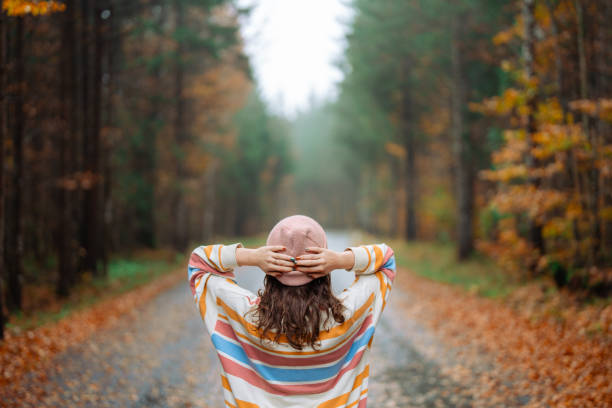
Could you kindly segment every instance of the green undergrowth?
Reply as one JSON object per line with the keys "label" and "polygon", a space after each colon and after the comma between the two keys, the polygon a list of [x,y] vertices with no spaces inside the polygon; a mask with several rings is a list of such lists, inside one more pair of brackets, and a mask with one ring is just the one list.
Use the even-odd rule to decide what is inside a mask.
{"label": "green undergrowth", "polygon": [[449,243],[425,242],[410,242],[394,240],[387,241],[394,249],[398,265],[408,269],[420,276],[437,281],[458,286],[472,293],[491,298],[503,298],[519,286],[518,282],[498,267],[493,260],[479,254],[475,254],[465,261],[459,262],[456,256],[456,247]]}
{"label": "green undergrowth", "polygon": [[[113,255],[107,264],[107,272],[105,276],[97,277],[89,273],[82,274],[79,283],[72,288],[69,296],[64,298],[57,297],[55,293],[55,283],[57,279],[55,275],[46,275],[36,282],[34,270],[27,273],[30,268],[37,268],[34,264],[30,265],[26,262],[26,273],[34,278],[28,279],[24,287],[24,306],[22,311],[11,314],[7,328],[18,332],[58,321],[69,316],[71,313],[91,307],[101,301],[135,289],[169,273],[183,269],[187,278],[187,264],[190,251],[197,246],[206,243],[196,243],[183,253],[178,253],[170,250],[158,249],[154,250],[146,249]],[[221,243],[228,244],[240,242],[247,247],[257,247],[265,244],[266,235],[256,235],[247,237],[217,238],[210,243]],[[50,259],[48,270],[55,270],[55,262]]]}
{"label": "green undergrowth", "polygon": [[258,235],[238,237],[228,238],[221,237],[216,239],[214,243],[227,244],[225,245],[236,243],[241,243],[244,247],[251,248],[255,248],[266,245],[267,234],[259,234]]}
{"label": "green undergrowth", "polygon": [[160,259],[137,258],[120,258],[112,260],[109,264],[107,278],[99,281],[94,281],[94,284],[104,287],[112,286],[116,286],[120,293],[126,292],[143,284],[149,282],[157,277],[165,274],[176,269],[186,262],[186,257],[182,254],[175,254],[172,256]]}
{"label": "green undergrowth", "polygon": [[105,276],[94,276],[90,273],[86,272],[81,275],[79,283],[72,287],[69,296],[61,298],[56,295],[54,284],[57,278],[46,277],[47,281],[28,280],[23,289],[24,305],[23,310],[12,314],[7,325],[8,329],[19,330],[30,329],[58,321],[69,316],[73,312],[90,307],[101,301],[137,288],[159,277],[176,270],[186,263],[186,255],[167,250],[140,250],[127,254],[118,254],[110,258],[107,267],[107,272]]}

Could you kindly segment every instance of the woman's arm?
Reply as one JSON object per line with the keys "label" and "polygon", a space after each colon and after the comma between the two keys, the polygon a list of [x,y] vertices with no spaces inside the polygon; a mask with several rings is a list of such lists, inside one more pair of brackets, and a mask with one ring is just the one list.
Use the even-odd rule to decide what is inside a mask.
{"label": "woman's arm", "polygon": [[296,262],[297,270],[306,273],[310,274],[314,279],[328,274],[335,269],[344,269],[349,270],[353,268],[355,261],[354,253],[349,249],[342,252],[338,252],[324,248],[314,247],[316,248],[306,248],[308,254],[297,257]]}
{"label": "woman's arm", "polygon": [[239,266],[256,266],[263,270],[265,273],[277,277],[283,273],[293,271],[294,264],[291,260],[291,256],[283,253],[286,249],[284,246],[264,246],[255,249],[243,248],[236,248],[236,258]]}
{"label": "woman's arm", "polygon": [[212,274],[230,278],[234,278],[233,269],[237,266],[236,253],[236,249],[242,247],[242,244],[237,243],[232,245],[224,245],[218,244],[214,245],[200,246],[194,249],[189,259],[188,268],[188,279],[193,293],[195,294],[195,289],[199,281],[207,274]]}
{"label": "woman's arm", "polygon": [[234,278],[233,268],[237,266],[256,266],[262,269],[266,274],[270,274],[276,277],[285,272],[291,271],[294,266],[290,256],[281,252],[287,250],[282,246],[265,246],[253,249],[245,248],[239,243],[231,245],[210,245],[197,247],[192,253],[189,261],[188,276],[191,288],[195,291],[196,282],[206,273],[209,273],[225,277]]}
{"label": "woman's arm", "polygon": [[355,254],[355,264],[352,269],[356,275],[367,275],[382,272],[392,283],[396,273],[396,267],[394,253],[392,248],[383,243],[379,244],[369,245],[348,248]]}
{"label": "woman's arm", "polygon": [[371,274],[382,271],[392,282],[395,276],[395,261],[392,249],[385,244],[363,246],[347,248],[344,252],[337,252],[324,248],[309,248],[305,249],[310,253],[297,258],[297,270],[305,273],[309,273],[315,278],[329,274],[332,270],[339,269],[344,269],[355,272],[356,275],[364,275]]}

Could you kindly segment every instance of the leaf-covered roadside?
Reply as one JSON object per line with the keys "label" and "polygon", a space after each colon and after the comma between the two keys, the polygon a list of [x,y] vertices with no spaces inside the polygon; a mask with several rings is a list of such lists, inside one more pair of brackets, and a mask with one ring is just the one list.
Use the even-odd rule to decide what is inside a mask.
{"label": "leaf-covered roadside", "polygon": [[136,312],[137,308],[184,278],[184,270],[181,268],[137,289],[101,302],[89,309],[76,312],[67,319],[63,319],[56,323],[30,330],[18,335],[8,332],[5,339],[0,345],[0,401],[36,401],[39,397],[38,392],[43,392],[41,388],[37,390],[23,389],[20,381],[26,374],[42,381],[45,381],[45,370],[52,357],[72,345],[78,344],[93,334],[96,330],[107,327],[122,317]]}
{"label": "leaf-covered roadside", "polygon": [[[484,351],[495,356],[496,368],[506,373],[514,373],[517,381],[510,385],[495,380],[499,372],[488,373],[479,379],[482,388],[473,394],[483,398],[498,393],[500,387],[519,396],[529,395],[527,406],[602,407],[612,405],[612,305],[582,309],[573,319],[566,319],[563,323],[551,319],[535,318],[527,308],[517,310],[501,302],[468,294],[456,288],[419,277],[404,269],[398,276],[398,287],[411,295],[402,303],[407,317],[415,318],[436,331],[452,346],[460,347],[464,354],[475,359]],[[447,371],[459,382],[466,370],[456,367]],[[599,329],[594,332],[592,326],[595,320]]]}

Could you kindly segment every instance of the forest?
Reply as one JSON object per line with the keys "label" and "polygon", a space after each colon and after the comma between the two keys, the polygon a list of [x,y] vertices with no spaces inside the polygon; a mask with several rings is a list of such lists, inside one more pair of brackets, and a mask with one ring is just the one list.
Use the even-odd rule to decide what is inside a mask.
{"label": "forest", "polygon": [[[85,275],[104,276],[109,256],[138,247],[169,247],[182,252],[191,241],[211,238],[212,234],[238,235],[257,229],[274,211],[272,197],[286,171],[284,121],[269,115],[253,84],[249,63],[242,51],[236,19],[243,11],[224,1],[74,1],[58,2],[4,1],[1,25],[2,153],[1,227],[3,316],[21,309],[23,302],[23,284],[35,280],[55,285],[57,296],[65,296]],[[240,202],[251,203],[248,207],[236,205]]]}
{"label": "forest", "polygon": [[[434,240],[454,242],[458,259],[466,259],[476,251],[494,258],[507,272],[523,279],[551,276],[558,286],[604,296],[610,293],[612,252],[612,31],[607,23],[612,18],[612,4],[606,1],[527,0],[502,2],[480,1],[392,1],[372,2],[355,0],[356,15],[350,27],[344,59],[339,63],[344,73],[337,100],[323,103],[296,118],[297,133],[312,151],[322,150],[320,158],[332,176],[309,177],[304,183],[307,191],[333,191],[346,198],[332,197],[313,205],[339,222],[351,222],[363,229],[409,240]],[[342,178],[358,188],[336,188]]]}
{"label": "forest", "polygon": [[85,0],[39,1],[3,0],[0,24],[0,232],[1,327],[25,306],[33,284],[50,287],[57,298],[67,297],[76,286],[106,275],[109,259],[139,248],[166,248],[183,253],[193,242],[262,233],[283,215],[299,212],[311,215],[331,228],[360,230],[410,241],[452,242],[459,261],[478,253],[496,260],[506,273],[526,280],[550,277],[560,287],[590,296],[608,297],[612,286],[612,26],[612,4],[605,0],[424,1],[420,0],[351,1],[355,16],[347,24],[345,55],[337,62],[344,75],[335,99],[315,101],[293,118],[275,114],[260,96],[239,30],[239,19],[250,11],[228,0]]}

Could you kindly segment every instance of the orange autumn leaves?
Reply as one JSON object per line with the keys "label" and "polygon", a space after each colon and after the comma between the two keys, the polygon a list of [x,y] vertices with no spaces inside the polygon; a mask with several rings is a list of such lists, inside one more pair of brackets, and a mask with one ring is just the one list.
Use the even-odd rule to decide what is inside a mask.
{"label": "orange autumn leaves", "polygon": [[[407,271],[399,271],[398,289],[408,294],[402,302],[402,311],[407,319],[414,318],[435,330],[447,344],[461,351],[463,358],[442,368],[482,400],[475,400],[474,406],[483,406],[478,403],[500,400],[499,407],[510,397],[528,396],[528,401],[517,405],[532,407],[608,407],[612,402],[612,384],[609,380],[612,367],[612,349],[609,345],[609,337],[612,326],[612,306],[603,307],[594,305],[576,310],[569,300],[559,297],[548,299],[540,293],[540,285],[525,286],[520,292],[514,293],[509,301],[517,305],[518,310],[497,301],[463,293],[456,288],[419,277]],[[472,364],[478,364],[485,354],[495,357],[495,364],[492,369],[476,372],[465,370]],[[561,309],[556,320],[537,315],[547,308],[554,310]]]}
{"label": "orange autumn leaves", "polygon": [[[0,343],[0,401],[3,401],[3,406],[20,406],[29,404],[36,406],[42,395],[49,391],[45,386],[49,364],[53,363],[52,358],[71,346],[79,344],[99,330],[113,325],[119,319],[132,315],[138,306],[145,304],[156,296],[184,279],[184,272],[181,268],[131,291],[100,302],[93,307],[72,313],[68,318],[61,319],[59,322],[46,325],[20,333],[9,332],[5,340]],[[36,386],[25,386],[26,377],[33,379]]]}
{"label": "orange autumn leaves", "polygon": [[[580,36],[574,3],[561,1],[554,9],[549,9],[542,4],[536,6],[534,16],[538,27],[543,33],[535,43],[534,74],[529,78],[519,55],[500,64],[505,75],[513,80],[514,85],[497,96],[470,105],[471,111],[502,119],[504,128],[502,145],[492,154],[492,168],[480,173],[482,179],[488,181],[494,187],[492,192],[487,191],[483,200],[492,220],[484,239],[479,242],[479,248],[500,260],[502,265],[515,272],[527,271],[539,273],[560,266],[566,270],[586,271],[601,264],[606,246],[605,238],[612,219],[612,198],[610,194],[612,182],[612,144],[606,132],[612,122],[612,99],[599,98],[571,100],[558,73],[560,68],[565,76],[580,78],[584,71],[577,72],[574,65],[564,66],[558,49],[565,38],[575,38]],[[523,18],[518,16],[515,25],[494,37],[493,42],[497,45],[525,45]],[[544,251],[538,250],[530,239],[529,224],[537,226],[544,241]],[[565,21],[564,31],[555,34],[552,28],[553,19]],[[586,92],[584,84],[579,93]]]}
{"label": "orange autumn leaves", "polygon": [[35,1],[13,0],[2,0],[2,10],[6,12],[10,16],[37,15],[43,15],[55,12],[60,12],[65,10],[65,6],[63,3],[56,1]]}

